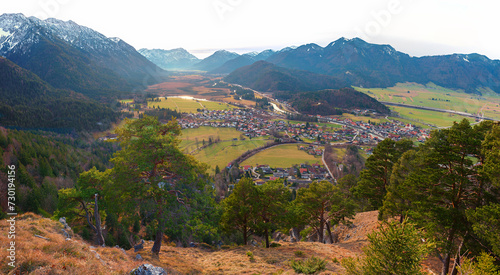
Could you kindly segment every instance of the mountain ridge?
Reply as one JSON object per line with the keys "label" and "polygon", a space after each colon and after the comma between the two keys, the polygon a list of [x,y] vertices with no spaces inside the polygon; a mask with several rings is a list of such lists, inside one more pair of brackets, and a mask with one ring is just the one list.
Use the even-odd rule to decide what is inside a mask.
{"label": "mountain ridge", "polygon": [[240,55],[236,53],[225,50],[218,50],[211,55],[197,63],[192,66],[191,65],[191,69],[198,70],[206,71],[210,71],[222,65],[226,62],[232,59],[239,57]]}
{"label": "mountain ridge", "polygon": [[457,54],[433,56],[413,57],[405,53],[395,50],[391,45],[383,44],[371,44],[359,38],[348,39],[341,38],[323,47],[313,44],[308,44],[276,54],[265,60],[279,66],[287,68],[307,70],[313,72],[337,77],[346,81],[352,85],[366,87],[388,87],[400,82],[415,82],[424,84],[431,82],[444,87],[464,90],[469,93],[479,93],[478,88],[489,88],[500,94],[500,60],[492,60],[483,55],[475,54]]}
{"label": "mountain ridge", "polygon": [[258,61],[250,65],[237,69],[224,78],[226,82],[239,84],[264,92],[271,92],[284,91],[299,92],[315,90],[341,88],[347,85],[344,81],[330,76],[322,75],[302,70],[289,69],[275,65],[266,61]]}
{"label": "mountain ridge", "polygon": [[87,27],[81,26],[72,21],[64,21],[52,18],[43,20],[33,17],[27,17],[22,14],[1,14],[0,19],[0,55],[33,72],[56,88],[69,89],[97,98],[104,95],[112,95],[118,92],[130,91],[135,88],[143,87],[143,83],[160,81],[167,73],[148,60],[140,54],[130,45],[118,38],[108,38],[98,32]]}
{"label": "mountain ridge", "polygon": [[157,49],[148,49],[142,48],[137,51],[144,56],[149,60],[163,69],[169,70],[170,69],[186,69],[197,63],[201,61],[201,60],[182,48],[178,48],[169,50]]}

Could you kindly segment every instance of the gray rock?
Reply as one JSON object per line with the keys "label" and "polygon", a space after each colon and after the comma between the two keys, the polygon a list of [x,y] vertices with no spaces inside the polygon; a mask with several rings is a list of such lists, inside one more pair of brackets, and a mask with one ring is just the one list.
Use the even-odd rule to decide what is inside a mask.
{"label": "gray rock", "polygon": [[134,252],[136,252],[140,250],[144,249],[144,240],[142,239],[140,244],[139,244],[135,246],[134,247]]}
{"label": "gray rock", "polygon": [[130,275],[167,275],[167,273],[164,269],[160,267],[156,267],[150,264],[143,264],[130,272]]}
{"label": "gray rock", "polygon": [[59,222],[64,226],[64,230],[65,229],[71,230],[71,227],[67,224],[66,219],[65,217],[61,217],[59,220]]}
{"label": "gray rock", "polygon": [[70,234],[64,229],[62,229],[63,235],[65,238],[71,238]]}
{"label": "gray rock", "polygon": [[139,261],[144,259],[142,257],[140,254],[137,254],[135,258],[135,259]]}

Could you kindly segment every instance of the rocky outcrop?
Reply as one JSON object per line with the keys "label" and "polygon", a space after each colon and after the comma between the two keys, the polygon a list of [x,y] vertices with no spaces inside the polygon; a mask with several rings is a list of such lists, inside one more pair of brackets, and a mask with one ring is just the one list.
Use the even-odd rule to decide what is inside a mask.
{"label": "rocky outcrop", "polygon": [[167,273],[163,268],[154,266],[150,264],[143,264],[130,272],[130,275],[167,275]]}

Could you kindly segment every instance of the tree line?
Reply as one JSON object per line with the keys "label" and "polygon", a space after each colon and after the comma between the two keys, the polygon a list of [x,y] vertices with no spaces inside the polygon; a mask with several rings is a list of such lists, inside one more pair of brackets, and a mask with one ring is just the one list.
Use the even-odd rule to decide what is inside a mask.
{"label": "tree line", "polygon": [[442,261],[442,274],[456,274],[468,265],[473,271],[485,264],[494,265],[500,254],[499,240],[500,216],[500,125],[485,121],[472,127],[466,119],[448,129],[435,130],[424,144],[418,145],[408,140],[395,141],[388,139],[380,142],[366,162],[366,167],[358,177],[349,174],[338,180],[337,185],[327,181],[314,181],[304,188],[295,188],[282,180],[269,181],[257,187],[252,179],[232,177],[234,189],[223,198],[216,196],[214,180],[206,173],[207,167],[179,150],[180,127],[174,120],[162,125],[156,118],[145,115],[142,119],[127,121],[126,125],[117,131],[121,150],[115,152],[110,161],[113,167],[102,170],[94,168],[80,174],[75,187],[58,190],[59,202],[55,216],[65,216],[75,229],[85,237],[102,245],[119,245],[128,249],[142,238],[155,240],[151,253],[158,255],[164,235],[181,245],[187,246],[192,242],[202,242],[212,245],[218,242],[248,244],[253,235],[263,238],[266,247],[273,246],[270,237],[274,232],[301,232],[301,237],[321,242],[338,242],[334,227],[342,223],[348,224],[356,212],[379,209],[379,219],[383,221],[380,230],[369,235],[369,242],[364,257],[342,261],[349,274],[419,274],[421,260],[432,254]]}

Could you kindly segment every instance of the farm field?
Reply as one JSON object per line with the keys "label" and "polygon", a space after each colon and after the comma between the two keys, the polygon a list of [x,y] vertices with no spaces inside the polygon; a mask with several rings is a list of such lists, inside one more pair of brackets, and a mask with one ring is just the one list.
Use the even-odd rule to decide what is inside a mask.
{"label": "farm field", "polygon": [[307,163],[312,164],[317,163],[322,164],[322,160],[320,156],[316,157],[305,152],[297,149],[297,144],[286,144],[284,145],[279,145],[263,151],[251,157],[240,164],[240,166],[245,165],[251,165],[253,166],[265,164],[269,165],[274,168],[278,167],[285,168],[293,166],[295,164]]}
{"label": "farm field", "polygon": [[133,103],[135,101],[132,99],[122,99],[124,100],[119,100],[120,103],[125,104],[129,103]]}
{"label": "farm field", "polygon": [[212,101],[218,101],[222,102],[248,106],[255,106],[255,101],[243,100],[236,100],[230,95],[231,91],[229,88],[223,87],[219,87],[215,85],[221,79],[216,77],[209,77],[197,75],[182,75],[180,76],[173,76],[170,81],[149,86],[146,91],[156,94],[158,96],[190,96],[204,99]]}
{"label": "farm field", "polygon": [[488,117],[500,119],[500,96],[492,92],[484,91],[482,96],[464,93],[463,91],[458,91],[444,88],[431,83],[424,85],[413,83],[398,83],[396,86],[387,88],[365,88],[355,87],[355,89],[375,98],[380,101],[384,101],[419,106],[452,110],[474,114],[481,113]]}
{"label": "farm field", "polygon": [[[454,121],[460,122],[464,118],[468,119],[472,123],[476,121],[472,118],[448,113],[439,112],[435,111],[423,110],[402,107],[394,106],[389,106],[392,111],[399,113],[400,116],[407,119],[411,121],[414,120],[421,123],[426,123],[434,125],[438,127],[447,127],[452,126]],[[399,119],[398,117],[394,119]]]}
{"label": "farm field", "polygon": [[[319,127],[326,127],[327,129],[332,128],[342,128],[342,125],[331,123],[312,122],[309,122],[311,126],[312,125],[316,125]],[[282,120],[286,122],[294,125],[297,124],[305,124],[308,122],[292,120],[280,119],[274,119],[271,121],[280,121]]]}
{"label": "farm field", "polygon": [[223,141],[212,145],[207,147],[200,151],[196,152],[192,154],[194,158],[203,163],[207,163],[210,167],[209,172],[212,173],[217,165],[220,168],[226,167],[228,163],[235,159],[245,152],[256,148],[264,145],[270,140],[258,139],[247,139],[242,141],[241,140],[235,141]]}
{"label": "farm field", "polygon": [[206,101],[201,101],[194,99],[182,98],[172,97],[166,98],[168,99],[162,98],[158,98],[162,101],[158,102],[150,101],[149,100],[148,105],[149,108],[157,108],[155,107],[164,108],[168,108],[173,110],[177,110],[178,112],[193,113],[197,112],[198,109],[217,110],[228,110],[237,108],[231,105],[223,103]]}
{"label": "farm field", "polygon": [[361,121],[366,123],[371,122],[376,123],[380,123],[387,122],[387,120],[383,118],[375,118],[367,116],[358,116],[351,114],[347,113],[343,113],[343,115],[341,116],[336,116],[342,119],[343,118],[347,118],[352,120],[353,121]]}
{"label": "farm field", "polygon": [[219,128],[204,126],[200,127],[191,129],[183,129],[182,132],[180,148],[183,150],[188,149],[188,151],[193,151],[196,147],[196,140],[198,140],[199,146],[203,146],[202,145],[204,139],[206,143],[211,138],[213,139],[220,138],[221,141],[229,141],[235,138],[239,138],[243,133],[238,131],[233,128]]}

